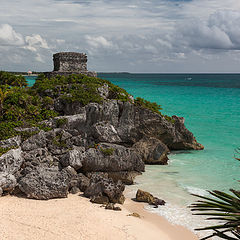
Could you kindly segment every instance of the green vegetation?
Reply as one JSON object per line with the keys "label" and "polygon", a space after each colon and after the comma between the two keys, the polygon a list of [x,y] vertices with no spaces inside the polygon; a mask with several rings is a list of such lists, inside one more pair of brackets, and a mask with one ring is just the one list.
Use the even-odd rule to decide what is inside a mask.
{"label": "green vegetation", "polygon": [[39,122],[58,116],[58,113],[50,108],[53,104],[54,100],[49,97],[42,97],[32,88],[26,87],[27,83],[24,77],[20,76],[16,76],[9,73],[4,72],[0,72],[0,140],[9,138],[17,135],[21,135],[25,139],[33,133],[19,132],[14,129],[17,127],[35,127],[39,125]]}
{"label": "green vegetation", "polygon": [[138,96],[135,100],[135,105],[140,106],[144,108],[148,109],[156,113],[160,114],[162,113],[158,110],[162,110],[161,106],[159,105],[155,102],[151,102],[139,97]]}
{"label": "green vegetation", "polygon": [[109,85],[109,99],[114,99],[124,101],[130,101],[130,95],[123,89],[117,86],[106,80],[101,79],[80,74],[78,75],[71,75],[66,77],[62,76],[57,76],[50,80],[42,74],[40,74],[37,79],[35,85],[32,87],[42,96],[49,96],[50,93],[53,98],[59,96],[64,101],[69,102],[67,103],[80,102],[84,106],[91,102],[102,103],[103,99],[97,90],[105,85]]}
{"label": "green vegetation", "polygon": [[[109,81],[80,74],[79,75],[59,76],[49,79],[42,74],[39,75],[33,87],[27,87],[27,82],[23,76],[18,76],[5,72],[0,72],[0,140],[9,138],[20,134],[24,139],[31,135],[30,133],[19,132],[14,128],[21,127],[26,128],[33,127],[37,127],[42,130],[47,131],[52,129],[39,123],[43,121],[57,117],[60,113],[54,110],[54,104],[55,100],[61,101],[61,104],[69,104],[77,102],[84,106],[91,102],[102,103],[104,100],[104,96],[100,95],[101,89],[108,92],[108,99],[113,99],[125,102],[126,101],[133,102],[132,97],[123,89],[113,84]],[[141,98],[136,98],[135,104],[142,107],[147,108],[156,113],[161,114],[159,110],[161,109],[160,105],[148,101]],[[56,122],[58,128],[66,124],[67,119],[59,119]],[[164,116],[168,121],[172,121],[170,117]]]}
{"label": "green vegetation", "polygon": [[27,85],[27,83],[24,77],[22,76],[17,76],[7,72],[1,71],[0,72],[0,85],[3,86],[1,85],[6,85],[20,87],[26,87]]}
{"label": "green vegetation", "polygon": [[176,122],[172,119],[172,117],[165,115],[164,115],[159,111],[162,110],[161,105],[160,105],[155,102],[151,102],[139,97],[137,97],[134,102],[135,104],[135,105],[143,107],[143,108],[151,110],[151,111],[156,113],[160,115],[166,119],[168,121],[172,123]]}
{"label": "green vegetation", "polygon": [[113,155],[113,154],[115,150],[116,149],[110,148],[105,148],[107,149],[100,148],[100,149],[104,156],[109,156]]}
{"label": "green vegetation", "polygon": [[60,118],[56,120],[56,124],[57,128],[59,128],[63,126],[67,123],[67,119],[65,118]]}
{"label": "green vegetation", "polygon": [[52,143],[56,146],[60,148],[67,148],[67,146],[66,141],[62,139],[62,134],[59,134],[53,139]]}
{"label": "green vegetation", "polygon": [[[219,191],[213,191],[209,192],[214,198],[205,197],[197,195],[192,194],[202,199],[191,205],[192,211],[199,211],[201,212],[193,215],[197,215],[210,216],[207,220],[218,220],[222,222],[217,225],[201,228],[195,230],[214,230],[214,233],[202,239],[208,239],[214,236],[217,236],[223,239],[235,240],[240,239],[240,192],[232,189],[230,190],[235,196]],[[226,235],[231,232],[233,236]]]}
{"label": "green vegetation", "polygon": [[15,148],[16,147],[12,147],[4,148],[0,147],[0,157],[4,154],[10,150]]}

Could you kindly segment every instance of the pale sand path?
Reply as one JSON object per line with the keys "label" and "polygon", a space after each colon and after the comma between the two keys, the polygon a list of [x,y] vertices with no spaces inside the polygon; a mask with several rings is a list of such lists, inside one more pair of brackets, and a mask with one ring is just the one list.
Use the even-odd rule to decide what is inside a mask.
{"label": "pale sand path", "polygon": [[[99,205],[90,203],[88,199],[75,195],[69,195],[68,199],[56,199],[45,201],[41,201],[15,197],[16,196],[7,196],[0,198],[0,240],[197,240],[198,238],[192,233],[183,227],[173,226],[161,217],[143,210],[143,204],[135,203],[128,199],[126,201],[121,212],[106,210]],[[141,219],[127,215],[133,212],[138,212],[142,217]]]}

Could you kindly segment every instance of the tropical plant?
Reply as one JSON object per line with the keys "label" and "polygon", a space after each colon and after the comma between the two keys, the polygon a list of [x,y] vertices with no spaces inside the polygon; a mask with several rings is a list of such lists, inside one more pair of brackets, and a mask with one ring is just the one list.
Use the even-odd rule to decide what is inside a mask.
{"label": "tropical plant", "polygon": [[215,232],[208,236],[201,239],[202,240],[209,239],[210,237],[217,236],[223,239],[234,240],[240,239],[240,191],[235,190],[231,189],[229,190],[235,195],[231,195],[221,191],[209,191],[213,198],[192,194],[193,195],[202,199],[198,201],[190,206],[191,211],[197,211],[199,212],[192,215],[196,215],[209,216],[206,220],[217,220],[221,221],[218,225],[201,228],[195,229],[196,231],[202,230],[212,230]]}
{"label": "tropical plant", "polygon": [[0,86],[0,114],[2,114],[4,100],[5,100],[9,92],[9,90],[5,88],[1,88]]}

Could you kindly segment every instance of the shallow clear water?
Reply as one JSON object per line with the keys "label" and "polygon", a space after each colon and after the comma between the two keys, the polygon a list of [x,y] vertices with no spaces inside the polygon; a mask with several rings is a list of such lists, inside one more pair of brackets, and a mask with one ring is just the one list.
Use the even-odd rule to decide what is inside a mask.
{"label": "shallow clear water", "polygon": [[[174,152],[169,156],[170,160],[169,165],[165,166],[147,166],[146,171],[143,175],[137,178],[137,185],[129,189],[135,190],[138,188],[142,188],[168,201],[172,204],[172,208],[157,210],[162,215],[168,216],[171,220],[173,205],[180,211],[181,208],[187,206],[195,200],[189,193],[207,194],[205,190],[212,190],[216,189],[226,191],[230,188],[239,189],[240,171],[240,162],[234,159],[235,150],[240,144],[240,75],[234,74],[219,75],[209,74],[118,74],[99,74],[100,77],[110,80],[114,83],[125,89],[135,97],[140,96],[150,101],[154,101],[161,105],[165,114],[181,116],[185,117],[185,123],[188,129],[193,132],[198,141],[205,146],[205,150],[201,151],[186,151]],[[193,225],[189,228],[194,228],[197,224],[189,217],[190,213],[186,211],[182,218],[178,218],[172,221],[186,225]]]}
{"label": "shallow clear water", "polygon": [[[105,74],[98,74],[99,77],[109,80],[115,84],[125,89],[135,97],[139,96],[162,105],[164,114],[182,116],[185,118],[185,123],[188,129],[193,132],[198,141],[205,146],[205,150],[201,151],[186,151],[174,152],[169,156],[170,160],[168,166],[147,166],[144,174],[136,179],[137,185],[131,187],[130,191],[139,188],[147,190],[160,197],[170,202],[171,207],[163,208],[160,210],[153,210],[172,219],[173,214],[172,209],[180,211],[195,200],[189,193],[207,194],[205,189],[215,189],[227,191],[230,188],[239,189],[240,171],[240,163],[234,159],[235,150],[240,144],[240,74],[128,74],[123,73]],[[178,218],[171,221],[188,225],[190,224],[196,227],[196,223],[190,218],[189,212],[185,211],[181,219]],[[32,84],[34,80],[29,80]]]}

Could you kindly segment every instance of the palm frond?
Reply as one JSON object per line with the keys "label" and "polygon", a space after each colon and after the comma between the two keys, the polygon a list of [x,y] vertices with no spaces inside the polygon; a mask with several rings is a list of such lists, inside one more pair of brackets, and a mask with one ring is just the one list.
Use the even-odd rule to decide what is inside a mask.
{"label": "palm frond", "polygon": [[[198,231],[209,230],[213,230],[214,232],[213,234],[206,237],[201,240],[208,239],[213,236],[217,236],[223,239],[233,240],[240,239],[240,192],[232,189],[230,191],[235,195],[232,195],[224,192],[215,190],[216,191],[208,191],[214,198],[191,194],[201,199],[190,205],[191,211],[198,212],[193,214],[194,215],[210,216],[205,220],[214,220],[223,221],[223,223],[218,225],[205,227],[196,229],[194,229]],[[230,232],[233,236],[225,235]]]}

